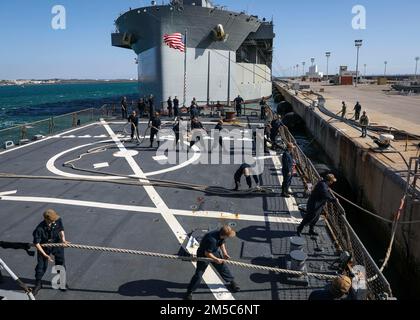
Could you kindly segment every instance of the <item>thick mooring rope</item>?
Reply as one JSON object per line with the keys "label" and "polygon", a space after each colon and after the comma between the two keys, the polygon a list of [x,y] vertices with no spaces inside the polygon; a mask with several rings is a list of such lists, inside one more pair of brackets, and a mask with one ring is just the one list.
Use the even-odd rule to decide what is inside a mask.
{"label": "thick mooring rope", "polygon": [[[55,248],[69,248],[73,249],[93,251],[113,253],[124,254],[137,255],[149,257],[153,257],[174,260],[186,261],[197,262],[195,261],[213,262],[212,259],[193,256],[185,256],[166,254],[159,253],[125,249],[104,247],[75,244],[70,244],[59,243],[55,244],[42,244],[42,247]],[[236,261],[222,259],[224,263],[234,266],[244,268],[262,271],[267,271],[291,275],[298,276],[304,276],[313,277],[324,280],[332,280],[336,278],[336,275],[332,275],[316,273],[311,273],[299,271],[278,268],[245,263]]]}

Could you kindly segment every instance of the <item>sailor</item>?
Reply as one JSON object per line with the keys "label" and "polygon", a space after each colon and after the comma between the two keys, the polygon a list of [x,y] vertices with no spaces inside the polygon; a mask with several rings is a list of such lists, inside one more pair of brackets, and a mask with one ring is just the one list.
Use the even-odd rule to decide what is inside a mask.
{"label": "sailor", "polygon": [[159,137],[158,139],[158,134],[161,128],[161,123],[160,116],[159,112],[156,112],[154,117],[149,121],[149,127],[151,128],[150,141],[150,148],[154,148],[153,147],[154,138],[156,135],[158,148],[159,148],[160,144]]}
{"label": "sailor", "polygon": [[275,115],[271,123],[271,127],[270,138],[273,143],[274,144],[275,144],[277,136],[278,136],[280,128],[285,125],[283,123],[282,121],[281,121],[278,115]]}
{"label": "sailor", "polygon": [[283,177],[282,192],[281,196],[286,198],[290,198],[289,189],[292,181],[293,175],[293,171],[295,163],[293,155],[293,151],[295,147],[293,143],[288,143],[287,146],[287,150],[283,153],[282,158],[282,173]]}
{"label": "sailor", "polygon": [[[191,129],[192,133],[194,130],[205,130],[203,125],[202,124],[198,119],[197,117],[194,117],[191,122]],[[190,143],[190,147],[191,147],[198,141],[200,141],[200,136],[196,136],[195,140],[193,140],[194,138],[194,134],[193,134],[191,142]]]}
{"label": "sailor", "polygon": [[238,96],[238,97],[234,99],[236,100],[234,100],[236,108],[238,118],[239,117],[240,117],[242,113],[242,105],[244,102],[243,98],[239,95]]}
{"label": "sailor", "polygon": [[312,292],[309,297],[309,300],[313,301],[330,300],[347,300],[350,290],[352,286],[352,280],[347,276],[341,275],[336,278],[322,290],[317,290]]}
{"label": "sailor", "polygon": [[268,105],[266,105],[265,108],[265,117],[266,123],[271,123],[273,121],[274,117],[274,113],[272,111],[270,106]]}
{"label": "sailor", "polygon": [[362,108],[362,107],[359,102],[357,102],[354,108],[355,114],[355,121],[359,121]]}
{"label": "sailor", "polygon": [[[252,166],[246,163],[245,163],[240,166],[240,168],[235,172],[234,177],[235,187],[234,191],[238,191],[239,189],[241,179],[243,175],[245,176],[247,184],[250,190],[252,188],[251,172]],[[260,182],[258,176],[259,175],[252,175],[252,177],[254,180],[257,186],[257,188],[259,188],[259,184]]]}
{"label": "sailor", "polygon": [[152,94],[151,94],[149,97],[148,102],[150,118],[151,121],[155,115],[154,97]]}
{"label": "sailor", "polygon": [[131,140],[135,139],[134,138],[134,134],[136,134],[136,139],[139,139],[139,130],[138,132],[139,119],[136,113],[136,111],[133,111],[131,115],[128,118],[128,122],[131,123]]}
{"label": "sailor", "polygon": [[125,97],[123,97],[121,101],[121,105],[122,119],[125,120],[128,118],[128,107],[127,98]]}
{"label": "sailor", "polygon": [[[38,251],[37,252],[37,264],[35,270],[35,275],[36,283],[32,293],[36,295],[42,287],[42,279],[48,267],[48,262],[58,265],[65,266],[64,248],[44,248],[40,245],[50,243],[58,243],[69,244],[65,237],[63,222],[59,215],[54,210],[50,209],[45,211],[43,215],[44,221],[37,226],[33,233],[33,243]],[[51,257],[52,254],[55,258],[55,262]]]}
{"label": "sailor", "polygon": [[300,237],[303,230],[305,226],[309,224],[310,228],[309,235],[312,236],[319,236],[314,230],[314,228],[319,219],[324,207],[328,203],[337,203],[338,201],[332,194],[330,188],[337,180],[333,174],[328,174],[325,179],[324,179],[317,184],[311,194],[307,203],[307,212],[303,220],[299,226],[297,230],[297,235]]}
{"label": "sailor", "polygon": [[347,112],[347,107],[344,101],[343,100],[342,104],[341,116],[344,120]]}
{"label": "sailor", "polygon": [[260,102],[259,105],[260,103],[261,116],[261,120],[265,120],[266,118],[266,102],[264,97],[263,97]]}
{"label": "sailor", "polygon": [[219,133],[219,144],[221,148],[223,145],[223,138],[221,134],[221,131],[224,130],[223,125],[224,124],[223,120],[219,120],[216,126],[215,127],[215,131],[216,129]]}
{"label": "sailor", "polygon": [[265,153],[269,153],[269,151],[268,149],[273,146],[272,142],[270,138],[271,134],[271,124],[269,123],[265,125],[264,132],[264,151]]}
{"label": "sailor", "polygon": [[175,150],[178,143],[180,140],[180,121],[178,118],[172,128],[175,135],[174,146],[174,148]]}
{"label": "sailor", "polygon": [[366,111],[364,111],[362,117],[360,118],[360,122],[362,129],[362,138],[366,138],[367,136],[367,130],[370,123],[370,121],[366,113]]}
{"label": "sailor", "polygon": [[174,116],[177,117],[179,116],[179,101],[176,95],[174,99],[173,98],[174,112]]}
{"label": "sailor", "polygon": [[139,101],[137,106],[139,114],[139,118],[143,118],[146,107],[146,104],[143,98],[142,97]]}
{"label": "sailor", "polygon": [[170,96],[167,101],[168,113],[168,115],[171,119],[173,115],[173,104],[172,99]]}
{"label": "sailor", "polygon": [[[203,238],[197,251],[197,258],[208,258],[212,260],[212,262],[210,262],[220,275],[227,284],[228,289],[233,292],[238,292],[240,289],[226,264],[225,265],[224,260],[228,260],[231,258],[228,253],[226,248],[225,241],[236,236],[236,232],[229,226],[225,225],[219,230],[212,231],[206,234]],[[200,285],[202,277],[208,266],[209,262],[198,261],[196,271],[189,284],[185,298],[187,300],[192,300],[193,293]]]}
{"label": "sailor", "polygon": [[198,107],[196,102],[195,97],[191,103],[190,110],[190,114],[191,120],[196,117],[198,117],[199,113]]}

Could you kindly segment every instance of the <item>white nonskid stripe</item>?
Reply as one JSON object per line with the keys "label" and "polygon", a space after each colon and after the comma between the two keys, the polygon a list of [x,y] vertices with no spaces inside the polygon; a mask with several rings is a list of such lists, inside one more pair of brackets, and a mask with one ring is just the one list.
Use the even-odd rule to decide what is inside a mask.
{"label": "white nonskid stripe", "polygon": [[3,196],[11,195],[12,194],[16,194],[17,192],[17,190],[13,190],[13,191],[0,192],[0,197]]}
{"label": "white nonskid stripe", "polygon": [[[103,209],[120,211],[141,213],[160,214],[159,208],[154,207],[150,207],[116,204],[100,202],[77,200],[57,198],[25,196],[9,196],[17,192],[11,191],[9,192],[4,192],[0,193],[0,201],[25,202],[34,203],[57,204],[80,207],[98,208]],[[176,216],[198,217],[203,218],[218,219],[222,219],[240,221],[266,222],[267,218],[263,216],[243,214],[237,214],[225,212],[213,211],[194,211],[174,209],[170,211]],[[268,222],[287,224],[299,224],[301,219],[268,216]]]}
{"label": "white nonskid stripe", "polygon": [[159,210],[157,208],[149,207],[138,206],[124,205],[105,203],[101,202],[87,201],[75,200],[55,198],[43,197],[16,196],[4,196],[2,194],[0,200],[5,201],[29,202],[38,203],[58,204],[83,207],[96,208],[124,211],[134,212],[153,213],[159,213]]}
{"label": "white nonskid stripe", "polygon": [[[301,221],[301,215],[295,198],[291,195],[291,197],[289,198],[284,198],[285,201],[288,209],[292,217],[298,220],[300,219]],[[281,172],[282,167],[281,162],[279,158],[274,151],[270,151],[275,168],[278,172]],[[283,176],[280,174],[278,174],[278,179],[281,186],[283,183]]]}
{"label": "white nonskid stripe", "polygon": [[[155,205],[159,210],[162,216],[174,234],[177,239],[178,243],[182,246],[188,236],[186,232],[181,225],[170,211],[166,204],[153,187],[149,186],[143,187]],[[203,279],[213,293],[216,299],[221,300],[234,300],[234,298],[230,292],[226,288],[223,283],[211,267],[207,269],[203,276]],[[142,170],[132,156],[125,156],[126,159],[136,176],[142,179],[140,181],[147,181],[146,177]],[[110,127],[103,119],[101,122],[120,150],[125,151],[126,149]],[[191,254],[196,254],[196,249],[186,248]],[[196,267],[196,262],[192,264]]]}
{"label": "white nonskid stripe", "polygon": [[36,141],[30,143],[25,145],[12,148],[12,149],[1,152],[0,151],[0,155],[6,154],[11,152],[14,151],[27,147],[49,140],[56,137],[60,137],[65,134],[68,134],[74,132],[78,130],[84,129],[91,126],[98,124],[99,123],[95,122],[81,127],[74,129],[72,129],[68,131],[66,131],[58,135],[47,137],[43,139]]}
{"label": "white nonskid stripe", "polygon": [[109,163],[107,162],[103,162],[105,163],[97,163],[93,165],[95,169],[104,168],[109,167]]}
{"label": "white nonskid stripe", "polygon": [[302,219],[289,218],[270,216],[267,217],[263,215],[259,216],[260,215],[237,214],[224,212],[214,211],[199,211],[193,212],[195,211],[181,210],[171,210],[176,215],[185,216],[206,218],[219,219],[233,220],[242,221],[263,222],[267,222],[287,224],[300,224]]}

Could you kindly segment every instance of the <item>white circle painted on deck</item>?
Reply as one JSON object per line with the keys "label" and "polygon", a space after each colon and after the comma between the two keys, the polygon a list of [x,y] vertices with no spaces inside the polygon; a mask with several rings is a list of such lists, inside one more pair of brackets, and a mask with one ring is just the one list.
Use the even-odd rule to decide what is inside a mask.
{"label": "white circle painted on deck", "polygon": [[134,150],[125,150],[123,151],[119,151],[113,154],[114,157],[122,157],[120,158],[129,157],[133,157],[139,154],[138,153],[138,152]]}
{"label": "white circle painted on deck", "polygon": [[[99,144],[108,142],[112,142],[112,140],[108,140],[104,141],[100,141],[74,147],[75,148],[68,149],[57,154],[48,160],[46,167],[50,172],[59,176],[74,178],[88,178],[99,181],[104,180],[122,180],[127,179],[126,177],[112,176],[95,176],[74,174],[67,172],[62,171],[55,166],[55,162],[61,157],[77,150]],[[193,149],[194,154],[191,158],[186,161],[175,166],[160,170],[146,173],[145,174],[146,177],[153,176],[175,171],[186,167],[199,160],[200,156],[199,150],[197,146],[193,146],[192,151]]]}

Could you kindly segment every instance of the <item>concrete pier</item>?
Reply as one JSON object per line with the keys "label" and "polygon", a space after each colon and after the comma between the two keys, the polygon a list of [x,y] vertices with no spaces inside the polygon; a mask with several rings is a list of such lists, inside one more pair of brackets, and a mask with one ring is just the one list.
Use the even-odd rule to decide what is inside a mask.
{"label": "concrete pier", "polygon": [[[324,150],[333,163],[334,167],[346,177],[358,199],[358,203],[364,207],[387,219],[393,220],[401,204],[401,200],[405,193],[406,187],[407,166],[401,156],[408,159],[417,155],[419,141],[414,138],[396,141],[392,143],[395,152],[387,153],[379,153],[374,151],[377,147],[370,138],[364,139],[360,138],[361,132],[357,129],[342,121],[329,118],[317,108],[311,108],[312,101],[317,100],[317,95],[300,91],[291,90],[289,85],[282,83],[275,83],[275,87],[292,106],[295,113],[303,119],[307,128]],[[399,225],[393,254],[399,254],[407,261],[407,265],[401,264],[402,272],[407,272],[407,266],[411,274],[415,274],[415,282],[420,284],[420,224],[406,225]],[[420,220],[420,202],[412,200],[407,202],[400,221]],[[384,240],[390,239],[391,224],[377,219],[376,224],[371,226],[372,232],[380,232]],[[342,100],[329,90],[329,100],[326,98],[326,108],[336,113],[339,109]],[[415,125],[400,127],[393,125],[393,127],[417,134],[419,127]],[[369,108],[369,99],[364,99],[363,94],[359,95],[359,100],[364,107]],[[384,110],[400,106],[390,105],[383,104]],[[328,87],[323,90],[315,89],[311,86],[311,90],[317,90],[323,96]],[[348,112],[352,112],[356,100],[353,104],[348,105]],[[407,116],[398,123],[409,123]],[[418,105],[418,114],[413,115],[412,119],[419,116],[420,112],[420,105]],[[339,105],[335,103],[331,106],[334,101],[340,101]],[[412,120],[413,125],[416,120]]]}

